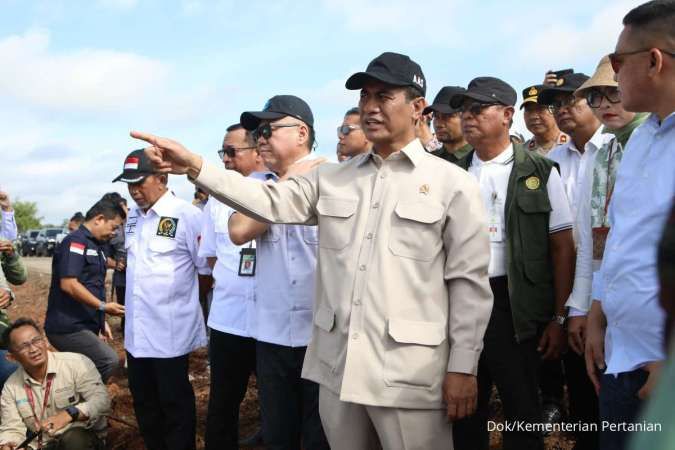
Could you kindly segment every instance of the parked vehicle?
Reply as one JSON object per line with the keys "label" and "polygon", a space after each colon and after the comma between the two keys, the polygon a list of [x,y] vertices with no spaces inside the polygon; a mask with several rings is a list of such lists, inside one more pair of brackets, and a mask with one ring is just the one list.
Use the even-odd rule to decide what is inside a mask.
{"label": "parked vehicle", "polygon": [[37,238],[40,232],[40,230],[33,229],[26,232],[22,240],[21,249],[21,256],[32,256],[36,255],[37,245]]}
{"label": "parked vehicle", "polygon": [[45,228],[40,231],[36,239],[37,240],[36,255],[39,256],[47,256],[51,257],[53,254],[57,243],[56,239],[58,235],[64,232],[63,228]]}

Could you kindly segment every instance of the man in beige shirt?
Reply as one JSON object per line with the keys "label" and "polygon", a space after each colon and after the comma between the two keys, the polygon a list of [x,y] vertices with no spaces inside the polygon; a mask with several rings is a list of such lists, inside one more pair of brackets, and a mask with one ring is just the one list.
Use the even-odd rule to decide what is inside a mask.
{"label": "man in beige shirt", "polygon": [[0,425],[0,450],[12,450],[25,440],[28,432],[30,436],[40,432],[30,444],[31,448],[60,449],[65,450],[98,450],[104,448],[100,437],[106,430],[105,414],[109,413],[110,403],[108,393],[94,364],[83,355],[72,353],[55,353],[48,351],[48,342],[41,329],[33,320],[21,318],[16,320],[3,334],[3,340],[8,343],[9,358],[21,365],[5,384],[0,401],[1,414]]}
{"label": "man in beige shirt", "polygon": [[212,166],[174,141],[138,132],[131,134],[152,144],[146,151],[159,170],[185,174],[220,200],[261,221],[319,225],[318,273],[312,336],[303,366],[303,376],[320,384],[320,416],[332,449],[372,449],[379,444],[385,449],[452,449],[450,422],[473,413],[476,403],[476,372],[484,332],[493,306],[487,273],[489,253],[486,216],[477,184],[466,172],[427,153],[415,136],[415,127],[425,107],[425,80],[420,67],[403,54],[384,53],[371,62],[366,71],[355,74],[346,82],[347,89],[360,89],[361,124],[374,149],[339,165],[323,164],[306,174],[269,186]]}

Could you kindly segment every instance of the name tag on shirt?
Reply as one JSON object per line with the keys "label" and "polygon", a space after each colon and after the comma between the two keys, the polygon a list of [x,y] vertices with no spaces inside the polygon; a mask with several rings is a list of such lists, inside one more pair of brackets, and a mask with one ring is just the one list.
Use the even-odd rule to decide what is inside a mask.
{"label": "name tag on shirt", "polygon": [[87,249],[86,252],[86,256],[98,256],[98,252],[94,249]]}
{"label": "name tag on shirt", "polygon": [[503,234],[504,227],[502,210],[503,212],[503,201],[498,197],[497,192],[493,193],[489,210],[488,223],[488,229],[490,240],[490,242],[502,242],[504,239],[504,232]]}
{"label": "name tag on shirt", "polygon": [[256,248],[243,248],[240,252],[239,272],[238,273],[239,276],[255,276],[256,260]]}

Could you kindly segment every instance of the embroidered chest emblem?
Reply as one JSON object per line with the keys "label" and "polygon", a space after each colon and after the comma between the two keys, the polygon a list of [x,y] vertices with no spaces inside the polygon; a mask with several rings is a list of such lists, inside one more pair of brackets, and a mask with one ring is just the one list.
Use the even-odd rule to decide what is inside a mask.
{"label": "embroidered chest emblem", "polygon": [[175,238],[177,228],[178,218],[168,217],[162,216],[160,218],[157,230],[156,235],[171,238]]}
{"label": "embroidered chest emblem", "polygon": [[538,189],[541,183],[539,178],[535,176],[531,176],[525,180],[525,184],[528,190],[534,190]]}
{"label": "embroidered chest emblem", "polygon": [[419,187],[419,193],[424,195],[428,195],[430,190],[430,188],[428,184],[424,184]]}

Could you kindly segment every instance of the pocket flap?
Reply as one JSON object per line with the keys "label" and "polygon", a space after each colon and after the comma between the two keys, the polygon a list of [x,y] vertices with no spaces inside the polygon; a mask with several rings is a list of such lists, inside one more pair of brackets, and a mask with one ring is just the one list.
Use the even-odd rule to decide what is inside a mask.
{"label": "pocket flap", "polygon": [[544,192],[538,192],[536,193],[530,193],[523,195],[517,196],[517,202],[520,208],[526,213],[546,213],[552,211],[552,208],[549,200],[547,196]]}
{"label": "pocket flap", "polygon": [[164,253],[172,251],[177,247],[177,241],[174,239],[163,237],[154,237],[150,239],[149,248],[153,251],[159,253]]}
{"label": "pocket flap", "polygon": [[434,346],[441,344],[445,340],[447,332],[446,333],[447,324],[435,322],[415,321],[400,319],[390,319],[388,329],[389,335],[398,343],[416,344]]}
{"label": "pocket flap", "polygon": [[320,197],[317,206],[317,210],[320,215],[345,218],[350,217],[355,213],[358,201],[355,199],[331,197]]}
{"label": "pocket flap", "polygon": [[328,306],[323,304],[318,307],[314,317],[314,321],[315,325],[327,332],[331,331],[334,325],[335,319],[335,314],[333,310]]}
{"label": "pocket flap", "polygon": [[419,202],[407,202],[399,201],[395,208],[395,213],[401,218],[428,224],[434,223],[441,219],[444,212],[443,208],[439,203],[427,201]]}

